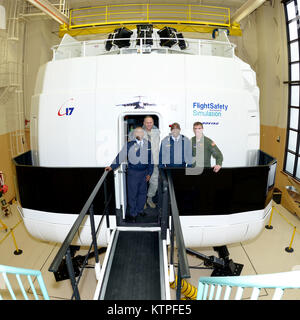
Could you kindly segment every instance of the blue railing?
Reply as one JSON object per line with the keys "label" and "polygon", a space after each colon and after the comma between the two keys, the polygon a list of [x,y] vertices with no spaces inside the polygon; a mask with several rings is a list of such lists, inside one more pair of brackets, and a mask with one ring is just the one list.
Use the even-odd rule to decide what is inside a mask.
{"label": "blue railing", "polygon": [[[37,292],[31,277],[36,277],[38,283],[41,290],[42,295],[45,300],[50,300],[48,294],[41,272],[38,270],[34,270],[14,267],[2,265],[0,265],[0,277],[3,277],[5,286],[9,292],[12,299],[14,300],[18,300],[11,284],[8,277],[8,274],[15,275],[22,293],[25,300],[29,300],[28,296],[25,289],[20,276],[22,275],[26,276],[31,288],[33,296],[34,296],[35,300],[39,300]],[[0,293],[0,300],[4,299]],[[1,290],[1,285],[0,288]]]}
{"label": "blue railing", "polygon": [[[279,273],[257,275],[241,276],[217,277],[200,277],[199,282],[197,300],[232,300],[230,299],[238,300],[242,299],[245,288],[253,288],[250,300],[257,300],[261,289],[275,289],[272,300],[280,300],[282,297],[285,289],[300,289],[300,271],[292,271]],[[232,290],[235,286],[237,289],[232,298],[231,296]]]}

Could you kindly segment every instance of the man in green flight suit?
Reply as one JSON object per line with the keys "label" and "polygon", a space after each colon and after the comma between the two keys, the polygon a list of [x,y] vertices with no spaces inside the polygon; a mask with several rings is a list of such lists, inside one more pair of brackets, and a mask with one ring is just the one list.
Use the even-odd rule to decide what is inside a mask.
{"label": "man in green flight suit", "polygon": [[214,142],[203,134],[203,124],[200,122],[195,122],[193,125],[193,129],[195,136],[191,140],[192,147],[193,163],[192,167],[201,167],[199,168],[207,167],[211,168],[211,155],[216,159],[216,163],[213,167],[213,172],[218,172],[221,168],[223,160],[223,156],[221,152]]}

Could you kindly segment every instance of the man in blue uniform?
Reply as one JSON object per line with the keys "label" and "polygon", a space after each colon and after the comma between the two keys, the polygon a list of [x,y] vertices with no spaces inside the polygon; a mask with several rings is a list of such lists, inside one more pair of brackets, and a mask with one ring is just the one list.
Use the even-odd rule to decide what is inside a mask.
{"label": "man in blue uniform", "polygon": [[171,126],[171,135],[166,137],[162,140],[160,149],[159,158],[159,167],[191,167],[192,163],[192,151],[190,142],[188,138],[180,134],[181,129],[179,123],[173,123]]}
{"label": "man in blue uniform", "polygon": [[154,168],[150,142],[144,139],[144,131],[142,127],[137,127],[134,131],[135,139],[124,145],[124,146],[111,165],[105,168],[106,171],[116,170],[127,158],[128,165],[127,180],[129,213],[128,220],[131,222],[135,222],[138,215],[143,215],[143,211],[147,196],[147,183],[150,179]]}

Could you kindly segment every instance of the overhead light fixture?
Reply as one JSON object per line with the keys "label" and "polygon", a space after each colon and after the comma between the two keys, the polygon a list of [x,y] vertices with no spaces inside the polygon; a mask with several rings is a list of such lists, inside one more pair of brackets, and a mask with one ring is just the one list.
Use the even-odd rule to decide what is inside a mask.
{"label": "overhead light fixture", "polygon": [[168,48],[170,48],[176,44],[178,44],[179,48],[182,50],[186,49],[188,47],[187,46],[182,33],[178,33],[176,29],[174,28],[168,27],[164,27],[164,28],[160,30],[157,32],[161,39],[160,42],[160,46],[170,47]]}
{"label": "overhead light fixture", "polygon": [[141,44],[141,40],[139,39],[142,39],[142,44],[152,45],[153,43],[152,35],[153,31],[153,26],[148,24],[149,25],[137,25],[137,45],[139,45]]}
{"label": "overhead light fixture", "polygon": [[133,33],[132,31],[124,27],[120,28],[118,28],[114,30],[114,33],[110,34],[109,35],[107,40],[106,41],[105,45],[106,51],[110,51],[110,50],[114,44],[115,45],[119,48],[128,47],[130,46],[130,38]]}
{"label": "overhead light fixture", "polygon": [[0,4],[0,29],[6,30],[4,29],[6,29],[6,10],[4,6]]}

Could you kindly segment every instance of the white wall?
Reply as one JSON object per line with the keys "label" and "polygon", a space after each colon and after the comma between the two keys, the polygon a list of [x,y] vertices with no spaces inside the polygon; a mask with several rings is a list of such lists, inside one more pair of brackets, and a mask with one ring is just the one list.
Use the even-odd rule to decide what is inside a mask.
{"label": "white wall", "polygon": [[287,48],[286,27],[283,4],[278,0],[270,2],[268,1],[241,22],[241,27],[243,31],[243,37],[231,37],[231,41],[237,44],[236,54],[243,60],[251,65],[254,71],[256,71],[258,85],[260,89],[260,110],[261,124],[264,125],[285,128],[287,123],[288,86],[282,83],[288,79],[288,65]]}
{"label": "white wall", "polygon": [[[21,20],[14,25],[11,19],[9,20],[12,8],[15,0],[3,2],[6,10],[6,29],[0,31],[0,81],[2,84],[0,88],[0,134],[12,132],[18,129],[19,123],[17,122],[18,106],[21,110],[23,109],[22,102],[23,99],[17,100],[22,94],[22,70],[23,48],[23,44],[24,24]],[[14,28],[18,23],[18,28]],[[11,31],[15,29],[15,33]]]}
{"label": "white wall", "polygon": [[40,67],[41,66],[52,59],[52,53],[51,46],[58,44],[61,40],[57,34],[53,33],[53,30],[58,27],[57,23],[49,19],[42,18],[40,19],[32,19],[28,21],[26,25],[24,59],[25,81],[24,85],[25,99],[25,106],[26,118],[30,119],[31,102],[31,98],[33,94],[36,83],[37,74]]}

